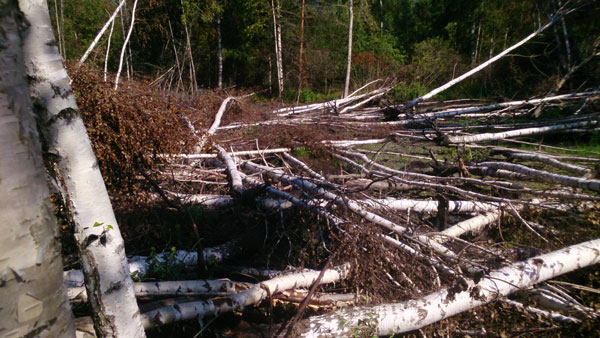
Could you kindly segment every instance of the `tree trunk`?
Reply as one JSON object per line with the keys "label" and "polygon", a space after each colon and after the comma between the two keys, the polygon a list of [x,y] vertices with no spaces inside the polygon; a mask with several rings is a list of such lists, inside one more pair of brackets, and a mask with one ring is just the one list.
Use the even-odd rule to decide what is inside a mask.
{"label": "tree trunk", "polygon": [[122,0],[117,7],[109,19],[101,29],[99,33],[96,36],[86,51],[80,59],[77,66],[81,66],[85,61],[98,42],[105,32],[108,27],[114,20],[116,16],[121,8],[125,3],[125,0]]}
{"label": "tree trunk", "polygon": [[32,96],[38,101],[41,129],[48,133],[44,136],[49,148],[49,152],[56,156],[57,173],[66,194],[64,198],[75,226],[75,235],[80,251],[81,262],[86,275],[88,294],[92,295],[91,302],[94,312],[96,329],[99,335],[106,337],[145,337],[126,260],[123,242],[101,174],[69,83],[69,79],[57,50],[51,30],[46,28],[51,25],[46,1],[19,0],[25,18],[31,25],[25,37],[24,46],[27,74],[31,78],[35,78],[30,87]]}
{"label": "tree trunk", "polygon": [[278,96],[280,100],[282,96],[284,83],[283,82],[282,50],[281,52],[282,45],[281,42],[281,26],[280,22],[281,14],[281,9],[280,5],[279,0],[275,0],[277,4],[275,6],[274,0],[271,0],[272,11],[273,17],[274,27],[274,35],[275,51],[277,72],[278,86],[279,91]]}
{"label": "tree trunk", "polygon": [[347,64],[345,83],[343,97],[345,97],[348,95],[350,79],[351,69],[352,45],[353,23],[353,0],[349,0],[348,9],[349,7],[349,15],[348,38],[347,62]]}
{"label": "tree trunk", "polygon": [[0,0],[0,25],[0,79],[0,191],[0,266],[0,330],[3,337],[75,337],[75,330],[72,315],[62,283],[62,266],[60,246],[57,242],[57,224],[49,198],[49,193],[43,165],[42,153],[24,71],[20,27],[25,27],[16,1]]}
{"label": "tree trunk", "polygon": [[333,337],[348,336],[355,332],[363,332],[379,336],[412,331],[490,302],[519,290],[555,277],[600,262],[600,238],[522,261],[492,272],[476,283],[468,279],[463,289],[444,289],[420,299],[399,303],[349,308],[329,314],[309,318],[298,325],[300,336],[313,337]]}
{"label": "tree trunk", "polygon": [[217,19],[217,25],[218,47],[218,88],[222,90],[223,84],[223,51],[222,46],[221,25],[221,20],[220,15]]}
{"label": "tree trunk", "polygon": [[109,34],[107,45],[107,50],[106,50],[104,66],[104,70],[103,77],[105,83],[107,79],[107,71],[108,61],[110,49],[111,41],[114,28],[114,19],[111,24],[111,28]]}
{"label": "tree trunk", "polygon": [[298,104],[300,99],[301,89],[302,91],[303,73],[303,55],[304,35],[305,13],[305,0],[302,0],[301,5],[300,31],[299,55],[298,62],[298,82],[297,97],[296,104]]}
{"label": "tree trunk", "polygon": [[453,86],[492,64],[517,48],[521,46],[538,35],[553,24],[557,18],[555,15],[548,23],[517,43],[480,65],[457,78],[433,90],[426,94],[407,103],[402,109],[403,110],[410,108],[423,101],[427,100]]}
{"label": "tree trunk", "polygon": [[118,90],[119,79],[123,64],[123,60],[126,52],[128,43],[133,30],[134,25],[135,21],[135,13],[138,0],[135,0],[133,6],[130,25],[127,35],[123,44],[121,52],[119,65],[115,80],[114,90]]}

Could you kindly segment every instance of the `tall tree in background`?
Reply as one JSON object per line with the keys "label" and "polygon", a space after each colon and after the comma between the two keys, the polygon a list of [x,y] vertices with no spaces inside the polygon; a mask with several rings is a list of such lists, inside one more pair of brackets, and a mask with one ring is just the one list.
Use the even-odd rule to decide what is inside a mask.
{"label": "tall tree in background", "polygon": [[301,0],[300,27],[299,55],[298,60],[298,85],[296,103],[300,102],[300,96],[302,88],[303,76],[303,56],[304,36],[305,14],[305,0]]}
{"label": "tall tree in background", "polygon": [[278,84],[278,90],[279,88],[278,97],[281,99],[284,87],[283,63],[282,54],[281,31],[281,8],[279,0],[271,0],[271,4],[273,19],[274,38],[276,63]]}
{"label": "tall tree in background", "polygon": [[145,333],[143,329],[126,258],[123,240],[94,154],[70,86],[70,82],[54,40],[46,1],[30,0],[19,0],[20,7],[30,26],[25,33],[23,48],[27,75],[34,80],[30,85],[30,92],[39,109],[38,114],[42,125],[40,129],[47,132],[43,136],[51,153],[56,157],[56,173],[63,190],[63,197],[75,227],[75,236],[79,250],[81,262],[86,278],[86,288],[94,314],[94,324],[99,335],[105,337],[144,337]]}
{"label": "tall tree in background", "polygon": [[354,17],[353,12],[353,0],[349,0],[348,7],[349,13],[348,36],[348,43],[347,60],[346,75],[344,89],[342,97],[346,97],[348,95],[350,80],[351,69],[352,57],[352,45],[353,25],[353,21]]}
{"label": "tall tree in background", "polygon": [[15,0],[0,0],[0,78],[0,248],[0,334],[5,337],[75,337],[75,331],[72,314],[63,285],[61,251],[57,239],[57,223],[50,202],[40,143],[24,71],[20,29],[25,26]]}

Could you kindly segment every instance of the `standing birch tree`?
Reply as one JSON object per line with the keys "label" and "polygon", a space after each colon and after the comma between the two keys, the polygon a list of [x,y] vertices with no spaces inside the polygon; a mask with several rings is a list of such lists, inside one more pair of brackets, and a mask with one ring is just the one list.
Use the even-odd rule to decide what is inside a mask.
{"label": "standing birch tree", "polygon": [[15,0],[0,0],[0,86],[0,231],[0,305],[0,334],[4,337],[75,337],[75,330],[72,315],[63,285],[62,274],[63,268],[57,236],[57,223],[50,203],[36,123],[25,78],[19,27],[25,27]]}
{"label": "standing birch tree", "polygon": [[94,154],[70,86],[70,82],[55,44],[46,1],[32,0],[19,0],[20,8],[30,25],[24,33],[23,48],[26,72],[29,78],[33,79],[30,84],[31,96],[36,103],[37,111],[49,153],[54,154],[57,177],[63,191],[63,197],[75,227],[75,237],[78,245],[81,262],[86,278],[86,287],[94,314],[95,329],[100,337],[144,337],[145,333],[142,326],[126,259],[123,240]]}
{"label": "standing birch tree", "polygon": [[343,96],[344,99],[348,95],[350,79],[351,70],[352,56],[352,46],[353,24],[353,0],[349,0],[348,6],[349,12],[348,38],[347,62],[345,82]]}

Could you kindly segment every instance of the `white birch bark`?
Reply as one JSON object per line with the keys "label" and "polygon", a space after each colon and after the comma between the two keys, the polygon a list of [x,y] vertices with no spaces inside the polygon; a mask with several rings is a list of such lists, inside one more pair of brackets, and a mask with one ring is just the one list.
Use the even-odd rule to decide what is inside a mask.
{"label": "white birch bark", "polygon": [[[228,155],[233,157],[240,156],[260,156],[268,154],[284,153],[292,150],[289,148],[275,148],[273,149],[256,150],[240,151],[228,152]],[[217,158],[219,154],[157,154],[158,157],[172,158],[195,159],[204,159]]]}
{"label": "white birch bark", "polygon": [[[436,213],[438,210],[439,201],[429,200],[421,200],[403,199],[387,198],[385,199],[359,200],[355,201],[357,202],[376,209],[390,209],[396,211],[408,211],[420,213]],[[448,212],[453,213],[463,213],[486,212],[496,210],[498,206],[490,203],[486,203],[469,201],[464,201],[448,200]]]}
{"label": "white birch bark", "polygon": [[568,186],[580,188],[595,191],[600,191],[600,180],[588,179],[568,176],[556,174],[545,171],[534,169],[518,164],[498,162],[482,162],[477,165],[495,169],[502,169],[517,172],[526,175],[532,179],[540,180],[545,182],[562,184]]}
{"label": "white birch bark", "polygon": [[450,144],[471,143],[498,140],[514,137],[536,135],[551,132],[566,130],[581,127],[589,127],[598,125],[598,121],[592,120],[594,121],[582,121],[557,125],[538,127],[520,129],[497,133],[487,133],[465,136],[453,136],[447,135],[444,141]]}
{"label": "white birch bark", "polygon": [[[279,92],[278,93],[279,98],[281,98],[283,91],[283,75],[282,54],[281,47],[282,49],[281,38],[281,27],[280,20],[281,16],[280,9],[280,4],[278,0],[271,0],[272,13],[273,17],[274,40],[275,48],[275,53],[277,73],[278,85]],[[275,5],[275,1],[276,1],[277,5]]]}
{"label": "white birch bark", "polygon": [[528,160],[534,160],[546,163],[558,168],[576,173],[580,175],[588,176],[592,174],[592,170],[591,169],[580,166],[562,162],[552,157],[539,154],[522,152],[518,151],[512,151],[507,153],[508,158],[514,158]]}
{"label": "white birch bark", "polygon": [[222,103],[216,115],[213,123],[206,133],[202,137],[198,145],[194,147],[195,152],[199,153],[203,151],[202,150],[208,138],[214,134],[221,123],[221,120],[226,110],[227,106],[229,102],[237,100],[235,97],[227,97]]}
{"label": "white birch bark", "polygon": [[101,38],[105,32],[109,25],[111,25],[116,17],[118,13],[125,3],[125,0],[122,0],[118,5],[111,16],[101,29],[85,52],[80,59],[77,66],[81,66],[85,61],[89,55]]}
{"label": "white birch bark", "polygon": [[529,106],[547,102],[569,100],[596,96],[600,94],[597,90],[590,92],[586,92],[566,94],[553,96],[537,99],[523,100],[504,102],[483,106],[472,107],[453,109],[435,113],[421,114],[417,114],[414,119],[408,119],[400,121],[394,121],[394,125],[401,124],[418,123],[440,118],[444,118],[467,114],[472,114],[480,112],[499,110],[503,108],[516,107],[527,105]]}
{"label": "white birch bark", "polygon": [[[209,314],[217,315],[224,312],[231,311],[238,311],[255,304],[270,296],[289,289],[310,287],[316,280],[321,271],[315,271],[313,272],[303,272],[291,274],[279,277],[263,282],[248,290],[225,298],[203,301],[183,303],[154,310],[143,314],[144,327],[148,329],[182,320],[197,318],[201,318]],[[320,282],[321,284],[325,284],[339,281],[345,278],[349,269],[349,263],[338,267],[326,270]]]}
{"label": "white birch bark", "polygon": [[[312,317],[299,323],[298,328],[302,337],[338,337],[348,335],[355,329],[367,331],[372,329],[377,336],[388,335],[416,330],[431,324],[490,302],[517,291],[566,273],[592,265],[600,262],[600,238],[575,245],[546,254],[534,257],[491,272],[477,283],[467,279],[467,287],[462,291],[454,292],[449,289],[444,289],[417,300],[411,300],[406,302],[373,306],[367,306],[347,308],[341,311],[319,316]],[[373,327],[359,324],[359,320],[365,321]]]}
{"label": "white birch bark", "polygon": [[0,80],[0,270],[0,334],[4,337],[75,337],[73,318],[62,283],[62,263],[60,246],[57,241],[57,223],[50,201],[38,132],[26,82],[21,45],[21,30],[25,24],[15,1],[0,0]]}
{"label": "white birch bark", "polygon": [[222,90],[223,82],[223,51],[222,47],[221,26],[221,21],[220,14],[217,18],[217,25],[218,47],[218,88]]}
{"label": "white birch bark", "polygon": [[217,149],[219,156],[226,166],[230,182],[230,186],[234,193],[238,194],[242,194],[245,190],[242,183],[242,179],[238,170],[235,162],[231,156],[227,153],[225,149],[218,145],[214,144],[215,149]]}
{"label": "white birch bark", "polygon": [[440,232],[440,236],[436,236],[436,240],[442,243],[446,241],[452,237],[459,237],[465,234],[470,233],[476,233],[480,232],[483,228],[492,223],[496,222],[500,217],[500,212],[489,212],[482,214],[458,223]]}
{"label": "white birch bark", "polygon": [[126,52],[128,43],[132,33],[135,21],[135,13],[138,0],[135,0],[133,6],[132,10],[130,26],[126,37],[123,43],[123,44],[120,56],[120,60],[118,69],[117,73],[115,77],[115,81],[114,90],[118,90],[119,80],[123,64],[123,60]]}
{"label": "white birch bark", "polygon": [[349,12],[348,38],[347,57],[347,64],[345,82],[343,96],[343,98],[348,95],[350,80],[351,69],[352,49],[353,22],[353,0],[349,0],[348,6]]}
{"label": "white birch bark", "polygon": [[[503,51],[487,61],[481,64],[475,68],[460,76],[435,89],[422,96],[415,99],[409,102],[402,107],[401,110],[405,110],[410,108],[423,101],[427,100],[440,93],[450,88],[456,84],[466,79],[495,62],[535,37],[553,24],[557,18],[555,15],[549,22],[522,40]],[[477,58],[476,54],[475,58]]]}
{"label": "white birch bark", "polygon": [[105,83],[107,79],[107,73],[108,61],[110,50],[111,41],[114,28],[114,19],[111,24],[111,28],[109,34],[107,45],[106,53],[105,55],[104,70],[103,77]]}
{"label": "white birch bark", "polygon": [[[151,297],[180,296],[208,296],[213,297],[230,295],[247,290],[254,286],[253,284],[232,281],[225,279],[217,280],[195,280],[173,281],[149,282],[140,282],[134,283],[134,289],[136,297],[145,298]],[[87,302],[87,293],[84,287],[74,286],[68,287],[68,299],[72,302]]]}
{"label": "white birch bark", "polygon": [[65,200],[75,226],[75,235],[79,248],[82,265],[86,273],[88,293],[94,295],[91,302],[94,312],[96,328],[99,334],[108,337],[116,336],[145,337],[133,291],[132,282],[128,272],[123,242],[101,174],[70,86],[68,76],[63,66],[61,57],[54,43],[46,1],[19,0],[24,16],[31,25],[24,38],[24,51],[28,76],[37,79],[30,84],[31,96],[46,110],[39,113],[43,126],[42,130],[47,130],[46,140],[50,150],[57,158],[58,174],[66,192]]}

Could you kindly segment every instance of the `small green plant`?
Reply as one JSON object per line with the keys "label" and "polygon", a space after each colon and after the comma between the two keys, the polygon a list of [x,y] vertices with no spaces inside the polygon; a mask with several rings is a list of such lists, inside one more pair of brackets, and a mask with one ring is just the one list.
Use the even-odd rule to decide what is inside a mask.
{"label": "small green plant", "polygon": [[113,230],[114,228],[113,226],[109,224],[110,225],[104,225],[104,223],[102,222],[95,222],[93,226],[94,227],[98,227],[102,226],[104,231],[102,232],[105,232],[109,230]]}
{"label": "small green plant", "polygon": [[402,83],[398,85],[392,89],[391,93],[393,97],[396,102],[405,102],[421,96],[425,94],[428,90],[424,85],[419,82],[412,82],[410,83]]}

